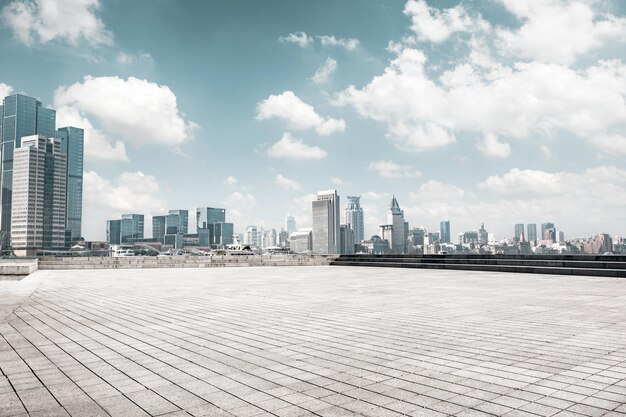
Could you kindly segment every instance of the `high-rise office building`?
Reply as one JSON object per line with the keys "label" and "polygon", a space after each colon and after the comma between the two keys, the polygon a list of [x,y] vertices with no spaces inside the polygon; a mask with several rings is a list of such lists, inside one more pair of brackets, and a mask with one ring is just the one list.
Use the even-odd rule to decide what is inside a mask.
{"label": "high-rise office building", "polygon": [[352,229],[354,236],[354,243],[361,243],[364,239],[364,216],[362,207],[360,205],[360,196],[347,196],[348,202],[345,211],[345,223]]}
{"label": "high-rise office building", "polygon": [[121,243],[127,243],[136,241],[140,241],[144,239],[144,214],[122,214],[121,219]]}
{"label": "high-rise office building", "polygon": [[225,222],[225,209],[221,208],[206,207],[197,208],[197,229],[203,229],[208,228],[209,224],[216,223]]}
{"label": "high-rise office building", "polygon": [[533,242],[533,243],[537,241],[537,225],[535,224],[527,224],[527,235],[526,237],[529,242]]}
{"label": "high-rise office building", "polygon": [[349,227],[351,226],[343,223],[340,227],[340,254],[354,254],[355,252],[354,231]]}
{"label": "high-rise office building", "polygon": [[524,224],[517,224],[514,226],[515,240],[515,241],[520,242],[521,242],[525,241],[524,230]]}
{"label": "high-rise office building", "polygon": [[312,202],[312,220],[313,228],[312,232],[313,252],[319,254],[338,254],[340,247],[340,200],[336,190],[322,191],[317,193],[317,200]]}
{"label": "high-rise office building", "polygon": [[159,242],[164,243],[164,236],[166,233],[166,215],[152,216],[152,238]]}
{"label": "high-rise office building", "polygon": [[440,242],[443,243],[451,243],[450,222],[449,220],[443,220],[441,221],[440,222]]}
{"label": "high-rise office building", "polygon": [[107,238],[107,242],[112,245],[117,244],[121,244],[121,220],[117,219],[113,220],[107,220],[107,226],[106,230]]}
{"label": "high-rise office building", "polygon": [[65,154],[61,152],[60,140],[37,135],[21,137],[18,147],[13,151],[12,160],[12,175],[11,242],[16,255],[36,255],[39,249],[61,249],[65,247],[67,163]]}
{"label": "high-rise office building", "polygon": [[554,223],[548,222],[547,223],[543,223],[541,226],[541,239],[546,240],[550,240],[554,242],[556,242],[557,238],[556,233],[556,229]]}
{"label": "high-rise office building", "polygon": [[178,217],[178,233],[188,234],[188,224],[189,214],[188,210],[182,209],[179,209],[175,210],[169,210],[168,214],[171,215],[177,215]]}
{"label": "high-rise office building", "polygon": [[[68,231],[65,235],[77,238],[81,236],[82,208],[83,142],[84,137],[82,129],[67,127],[56,130],[56,114],[55,110],[43,107],[41,102],[35,98],[19,94],[14,94],[4,98],[0,107],[0,135],[1,149],[0,172],[0,185],[2,189],[0,196],[0,244],[4,249],[10,245],[11,227],[12,194],[14,151],[20,147],[22,138],[27,136],[38,135],[48,138],[56,138],[61,140],[60,145],[61,153],[66,154],[66,189],[65,227]],[[67,238],[65,245],[69,243]]]}
{"label": "high-rise office building", "polygon": [[401,254],[406,252],[406,241],[405,228],[404,213],[401,209],[395,196],[392,196],[387,213],[387,223],[392,226],[390,246],[392,252]]}
{"label": "high-rise office building", "polygon": [[64,127],[57,130],[63,134],[61,145],[62,152],[67,155],[67,187],[66,210],[67,214],[66,221],[66,229],[70,231],[71,240],[75,241],[82,237],[82,206],[83,184],[83,167],[84,145],[84,129],[73,127]]}
{"label": "high-rise office building", "polygon": [[287,233],[290,234],[296,231],[297,230],[297,226],[295,218],[289,214],[288,213],[285,219],[285,228]]}
{"label": "high-rise office building", "polygon": [[219,222],[213,223],[209,226],[210,234],[211,244],[217,247],[222,247],[233,244],[234,227],[233,223]]}

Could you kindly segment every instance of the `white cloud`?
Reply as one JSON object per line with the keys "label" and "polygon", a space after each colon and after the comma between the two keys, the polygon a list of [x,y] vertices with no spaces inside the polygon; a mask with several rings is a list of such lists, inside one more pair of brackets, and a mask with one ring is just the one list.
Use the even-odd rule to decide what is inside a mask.
{"label": "white cloud", "polygon": [[497,136],[492,134],[486,134],[482,139],[477,141],[476,148],[484,155],[488,157],[501,158],[508,158],[511,153],[511,148],[508,143],[500,142]]}
{"label": "white cloud", "polygon": [[453,201],[462,199],[466,196],[467,192],[463,189],[457,186],[449,184],[445,184],[441,182],[433,180],[430,180],[421,185],[417,191],[410,193],[411,200],[429,204],[431,202]]}
{"label": "white cloud", "polygon": [[2,19],[13,31],[16,38],[28,45],[38,42],[43,44],[55,40],[61,40],[75,46],[83,41],[93,46],[113,44],[113,34],[105,28],[104,23],[94,14],[100,7],[99,0],[14,0],[5,6],[1,13]]}
{"label": "white cloud", "polygon": [[429,7],[425,0],[409,0],[405,6],[404,13],[411,17],[412,24],[411,28],[417,35],[420,40],[428,41],[436,43],[440,43],[446,40],[455,32],[468,32],[480,30],[489,30],[489,24],[479,16],[471,16],[469,12],[460,4],[452,8],[441,10],[434,7]]}
{"label": "white cloud", "polygon": [[358,48],[360,44],[359,40],[354,38],[339,39],[332,35],[331,36],[324,35],[316,37],[320,40],[320,43],[324,46],[341,47],[349,51],[352,51]]}
{"label": "white cloud", "polygon": [[600,134],[596,136],[591,137],[591,142],[599,149],[601,153],[608,155],[626,155],[626,136],[619,134],[613,134],[610,133],[606,134]]}
{"label": "white cloud", "polygon": [[316,84],[323,84],[328,82],[336,70],[337,68],[337,61],[331,58],[329,56],[326,61],[317,69],[315,73],[310,79]]}
{"label": "white cloud", "polygon": [[298,229],[309,228],[312,226],[312,221],[311,217],[312,211],[312,201],[316,200],[317,198],[316,194],[307,194],[293,199],[294,204],[292,207],[291,213],[295,218],[297,222]]}
{"label": "white cloud", "polygon": [[14,91],[12,87],[6,84],[2,83],[0,83],[0,101],[5,97],[13,93],[13,91]]}
{"label": "white cloud", "polygon": [[296,32],[294,33],[290,33],[287,35],[279,37],[279,42],[284,43],[291,43],[296,44],[302,48],[309,46],[310,44],[314,42],[314,39],[306,34],[305,32]]}
{"label": "white cloud", "polygon": [[602,46],[609,42],[626,40],[626,18],[614,16],[610,14],[601,15],[594,10],[594,2],[574,0],[570,1],[554,0],[532,1],[506,0],[500,0],[507,10],[523,22],[520,28],[514,29],[500,28],[497,32],[500,48],[507,54],[533,60],[566,64],[571,64],[579,57],[594,49]]}
{"label": "white cloud", "polygon": [[318,114],[312,106],[304,102],[291,91],[286,91],[278,95],[270,95],[268,98],[257,104],[256,114],[256,120],[265,120],[273,118],[277,118],[285,121],[289,129],[300,130],[314,129],[318,134],[327,135],[336,132],[344,132],[346,125],[343,119],[324,118]]}
{"label": "white cloud", "polygon": [[189,139],[197,125],[184,119],[178,108],[176,95],[166,86],[131,77],[126,80],[118,77],[98,77],[86,76],[82,82],[60,87],[54,93],[54,108],[68,107],[77,111],[82,117],[95,119],[103,130],[121,138],[127,143],[137,146],[153,144],[162,144],[174,147]]}
{"label": "white cloud", "polygon": [[224,204],[226,204],[228,208],[238,208],[238,209],[255,207],[256,203],[256,199],[255,196],[249,193],[244,193],[236,191],[227,196],[223,201]]}
{"label": "white cloud", "polygon": [[296,191],[301,189],[302,188],[300,184],[300,183],[295,180],[287,178],[282,175],[279,174],[275,176],[274,181],[275,183],[285,190],[292,191]]}
{"label": "white cloud", "polygon": [[501,176],[495,175],[489,177],[477,185],[479,189],[500,195],[510,197],[531,197],[535,198],[542,197],[546,197],[567,192],[564,182],[567,174],[554,174],[538,170],[522,170],[515,168]]}
{"label": "white cloud", "polygon": [[225,179],[222,182],[223,185],[230,187],[234,186],[238,184],[238,181],[235,177],[231,176],[230,176]]}
{"label": "white cloud", "polygon": [[[84,186],[83,233],[87,239],[105,239],[106,220],[120,218],[120,214],[131,213],[157,213],[165,211],[166,204],[160,198],[161,190],[157,179],[153,176],[145,174],[139,171],[135,172],[125,172],[118,176],[114,182],[102,177],[94,171],[86,171],[83,178]],[[149,236],[150,227],[145,236]],[[145,224],[150,224],[147,218]]]}
{"label": "white cloud", "polygon": [[84,156],[87,161],[98,160],[118,161],[127,162],[129,161],[124,143],[118,140],[112,143],[103,132],[93,126],[90,120],[80,114],[76,108],[64,106],[56,108],[57,126],[61,127],[72,126],[83,128],[85,132]]}
{"label": "white cloud", "polygon": [[144,65],[149,64],[153,64],[154,62],[153,57],[148,53],[140,53],[136,54],[121,52],[121,51],[117,54],[116,59],[117,63],[124,66],[128,66],[136,64],[140,64]]}
{"label": "white cloud", "polygon": [[389,198],[389,194],[385,193],[378,193],[373,191],[369,191],[362,194],[361,197],[364,200],[379,200],[385,198]]}
{"label": "white cloud", "polygon": [[301,139],[293,137],[288,133],[284,133],[280,140],[268,148],[267,152],[270,157],[277,158],[294,159],[298,160],[305,159],[322,159],[327,156],[327,152],[319,147],[306,145]]}
{"label": "white cloud", "polygon": [[376,172],[380,176],[386,178],[412,178],[419,177],[423,174],[409,165],[401,165],[396,163],[392,161],[388,161],[380,160],[382,161],[371,162],[369,165],[369,170]]}
{"label": "white cloud", "polygon": [[388,137],[399,149],[417,151],[442,146],[454,142],[456,133],[467,132],[521,138],[536,134],[548,135],[563,131],[601,145],[607,142],[593,138],[626,128],[626,66],[619,60],[601,61],[585,69],[576,70],[559,65],[535,62],[514,64],[510,67],[500,64],[484,67],[486,60],[479,64],[464,62],[450,71],[457,71],[460,66],[471,66],[471,72],[464,67],[464,77],[458,72],[453,78],[448,71],[441,75],[441,81],[429,76],[425,68],[426,57],[422,51],[411,48],[403,48],[383,72],[361,89],[351,86],[336,96],[335,105],[352,105],[360,115],[387,124]]}

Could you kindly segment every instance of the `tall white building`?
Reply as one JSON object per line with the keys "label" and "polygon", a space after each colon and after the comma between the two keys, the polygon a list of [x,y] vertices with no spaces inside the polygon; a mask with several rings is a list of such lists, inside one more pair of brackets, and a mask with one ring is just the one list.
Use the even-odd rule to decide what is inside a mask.
{"label": "tall white building", "polygon": [[61,141],[57,139],[51,139],[38,135],[21,137],[21,145],[14,150],[13,161],[11,228],[11,240],[13,249],[17,255],[36,255],[38,249],[62,249],[65,245],[67,169],[67,156],[61,151]]}
{"label": "tall white building", "polygon": [[338,254],[340,249],[340,200],[336,190],[322,191],[317,193],[317,200],[312,202],[312,222],[313,226],[312,231],[313,253],[322,254]]}
{"label": "tall white building", "polygon": [[392,196],[387,213],[387,219],[388,225],[392,226],[390,245],[391,251],[395,253],[405,253],[406,243],[406,230],[404,218],[404,212],[400,208],[395,196]]}
{"label": "tall white building", "polygon": [[246,228],[243,238],[243,243],[247,245],[256,246],[260,245],[259,244],[258,231],[257,226],[253,225],[251,225]]}
{"label": "tall white building", "polygon": [[345,224],[349,225],[352,230],[354,234],[354,242],[360,244],[364,239],[364,217],[363,210],[360,205],[360,196],[347,196],[348,204],[346,208],[344,213],[345,219]]}

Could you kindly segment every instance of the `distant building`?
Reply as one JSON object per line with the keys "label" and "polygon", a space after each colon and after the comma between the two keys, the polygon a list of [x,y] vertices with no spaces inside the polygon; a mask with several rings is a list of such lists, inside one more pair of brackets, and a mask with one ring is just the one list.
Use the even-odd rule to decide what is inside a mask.
{"label": "distant building", "polygon": [[413,246],[424,245],[425,241],[425,237],[426,231],[423,227],[417,227],[419,228],[414,228],[409,230],[408,239],[407,237],[408,240]]}
{"label": "distant building", "polygon": [[350,227],[350,226],[346,224],[342,224],[340,227],[340,247],[339,254],[354,254],[355,252],[354,231]]}
{"label": "distant building", "polygon": [[126,243],[145,239],[144,238],[144,214],[122,214],[121,219],[121,243]]}
{"label": "distant building", "polygon": [[340,232],[339,228],[340,224],[340,200],[336,190],[322,191],[317,193],[317,200],[312,202],[312,218],[313,228],[312,232],[313,246],[313,252],[319,254],[338,254],[340,243]]}
{"label": "distant building", "polygon": [[524,224],[516,224],[514,227],[514,231],[515,241],[517,242],[521,242],[525,241],[524,232]]}
{"label": "distant building", "polygon": [[526,237],[528,241],[534,244],[537,240],[537,225],[535,224],[527,224],[527,235]]}
{"label": "distant building", "polygon": [[297,253],[304,253],[311,252],[313,243],[312,240],[312,233],[311,229],[301,229],[301,230],[294,232],[289,236],[290,248],[292,252]]}
{"label": "distant building", "polygon": [[489,235],[484,226],[484,223],[481,223],[481,227],[478,232],[478,243],[481,245],[486,245],[489,241]]}
{"label": "distant building", "polygon": [[185,234],[189,234],[188,222],[189,218],[189,214],[188,210],[184,209],[179,209],[175,210],[169,210],[168,215],[174,215],[178,216],[178,232]]}
{"label": "distant building", "polygon": [[439,234],[440,239],[439,239],[441,243],[451,243],[450,225],[450,221],[448,220],[442,220],[440,223],[440,236]]}
{"label": "distant building", "polygon": [[543,223],[541,226],[541,238],[544,240],[548,240],[554,242],[556,242],[557,238],[556,233],[556,229],[554,223],[547,222],[549,223]]}
{"label": "distant building", "polygon": [[263,235],[262,248],[264,249],[270,247],[276,247],[277,245],[277,234],[275,229],[270,229],[272,230],[265,231]]}
{"label": "distant building", "polygon": [[253,225],[248,225],[244,233],[243,239],[243,243],[247,245],[254,246],[259,246],[260,244],[260,240],[258,234],[258,230],[257,226]]}
{"label": "distant building", "polygon": [[390,252],[390,244],[388,240],[384,239],[377,235],[374,235],[368,240],[362,242],[362,246],[366,249],[368,253],[373,254],[382,254]]}
{"label": "distant building", "polygon": [[353,230],[355,243],[361,243],[364,239],[364,215],[363,210],[360,205],[360,196],[347,196],[348,204],[345,210],[345,224],[349,226]]}
{"label": "distant building", "polygon": [[106,232],[107,238],[107,242],[112,245],[117,244],[122,244],[121,237],[121,220],[107,220]]}
{"label": "distant building", "polygon": [[226,222],[225,213],[225,209],[221,208],[206,207],[197,208],[197,229],[207,228],[209,224],[222,222]]}
{"label": "distant building", "polygon": [[152,216],[152,234],[153,238],[158,242],[164,243],[164,236],[166,233],[166,220],[167,216],[165,215]]}
{"label": "distant building", "polygon": [[406,252],[406,232],[408,228],[408,224],[405,224],[403,209],[401,210],[396,198],[392,196],[387,213],[387,225],[381,225],[381,236],[383,240],[389,240],[391,252],[401,254]]}
{"label": "distant building", "polygon": [[21,137],[20,146],[13,151],[12,172],[12,187],[11,236],[12,246],[17,256],[25,256],[36,255],[39,249],[62,249],[66,247],[66,204],[67,166],[66,155],[62,153],[60,139],[51,139],[38,135]]}
{"label": "distant building", "polygon": [[281,247],[285,248],[289,246],[289,234],[287,231],[283,230],[281,230],[278,235],[278,243]]}
{"label": "distant building", "polygon": [[285,219],[285,228],[288,235],[289,235],[297,230],[297,226],[295,218],[289,214],[288,213]]}

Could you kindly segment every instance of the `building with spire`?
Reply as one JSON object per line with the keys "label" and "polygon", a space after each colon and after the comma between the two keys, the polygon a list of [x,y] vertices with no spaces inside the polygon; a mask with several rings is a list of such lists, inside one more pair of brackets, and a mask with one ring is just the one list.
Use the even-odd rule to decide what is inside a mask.
{"label": "building with spire", "polygon": [[395,196],[392,196],[387,213],[387,225],[381,225],[381,235],[383,239],[388,239],[391,252],[401,254],[406,253],[406,242],[408,225],[405,223],[403,210],[401,209]]}
{"label": "building with spire", "polygon": [[364,239],[364,217],[363,210],[360,205],[360,196],[347,196],[348,204],[345,210],[344,217],[345,215],[345,224],[349,226],[352,230],[354,235],[354,243],[360,244]]}

